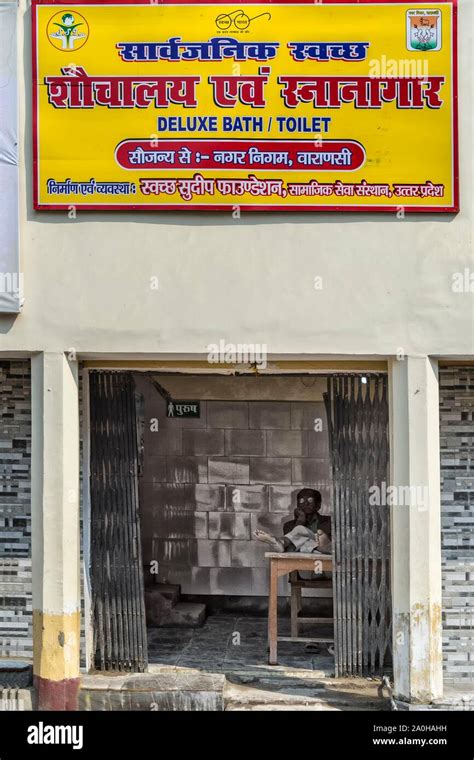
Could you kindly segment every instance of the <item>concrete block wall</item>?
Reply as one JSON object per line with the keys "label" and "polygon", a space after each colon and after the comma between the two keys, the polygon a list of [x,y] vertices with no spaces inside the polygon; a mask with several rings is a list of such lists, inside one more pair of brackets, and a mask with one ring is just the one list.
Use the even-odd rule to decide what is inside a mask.
{"label": "concrete block wall", "polygon": [[[254,399],[236,400],[231,397],[239,391],[239,378],[226,378],[228,399],[213,398],[213,379],[200,379],[196,388],[189,377],[185,395],[171,394],[176,398],[201,399],[201,419],[166,419],[166,404],[150,383],[140,380],[139,387],[145,398],[145,437],[143,474],[140,485],[142,540],[145,565],[154,559],[159,562],[159,580],[181,584],[183,594],[258,596],[268,593],[265,547],[251,537],[257,527],[281,536],[283,523],[292,515],[298,490],[305,486],[318,488],[322,493],[324,506],[328,512],[330,493],[328,443],[324,405],[320,394],[315,393],[315,401]],[[266,397],[271,393],[271,378],[266,380]],[[322,419],[322,431],[315,431],[315,422]],[[291,380],[296,389],[302,386],[298,377]],[[170,382],[160,377],[160,382],[170,391]],[[287,593],[287,584],[283,579],[281,593]]]}
{"label": "concrete block wall", "polygon": [[451,367],[440,370],[440,426],[442,539],[443,626],[443,657],[445,682],[474,683],[474,450],[474,367]]}

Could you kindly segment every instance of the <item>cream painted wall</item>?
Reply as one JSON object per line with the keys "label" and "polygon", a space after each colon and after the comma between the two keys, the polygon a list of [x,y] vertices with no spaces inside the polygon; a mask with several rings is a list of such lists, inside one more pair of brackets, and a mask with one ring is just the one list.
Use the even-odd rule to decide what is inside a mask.
{"label": "cream painted wall", "polygon": [[[79,213],[75,221],[62,212],[34,212],[32,206],[30,3],[20,0],[20,43],[21,203],[21,251],[26,301],[20,316],[0,316],[0,351],[61,351],[73,348],[84,355],[94,352],[157,355],[165,353],[206,354],[208,343],[220,341],[265,343],[272,355],[392,355],[401,347],[407,354],[467,355],[474,354],[474,294],[456,294],[451,291],[452,273],[474,268],[472,243],[473,221],[473,167],[472,144],[473,86],[473,0],[460,0],[460,134],[461,212],[457,215],[418,215],[399,220],[389,214],[291,214],[245,213],[236,221],[227,213]],[[314,276],[323,277],[323,291],[313,290]],[[159,276],[160,290],[150,290],[151,276]]]}
{"label": "cream painted wall", "polygon": [[[322,377],[262,377],[258,376],[242,377],[233,377],[165,376],[154,375],[155,379],[167,390],[174,399],[231,400],[306,401],[323,401],[323,393],[327,390],[327,380]],[[146,384],[140,377],[140,390]]]}

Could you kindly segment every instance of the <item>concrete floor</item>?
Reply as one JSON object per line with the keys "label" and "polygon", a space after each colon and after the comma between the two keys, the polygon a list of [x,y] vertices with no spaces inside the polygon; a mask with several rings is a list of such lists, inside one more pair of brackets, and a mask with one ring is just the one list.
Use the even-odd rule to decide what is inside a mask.
{"label": "concrete floor", "polygon": [[[278,646],[278,666],[269,666],[267,662],[267,618],[262,616],[244,615],[238,616],[233,614],[217,613],[209,616],[203,626],[198,628],[169,628],[149,629],[148,635],[149,657],[149,664],[178,666],[222,673],[228,673],[244,671],[257,673],[294,670],[308,672],[324,677],[334,676],[334,659],[327,651],[325,646],[321,644],[321,651],[317,654],[309,652],[304,643],[280,642]],[[290,636],[289,619],[280,619],[279,624],[279,635]],[[332,636],[332,625],[319,627],[318,631],[324,636]],[[305,630],[305,635],[310,635],[309,631]]]}
{"label": "concrete floor", "polygon": [[[223,675],[223,710],[383,710],[388,709],[388,700],[378,694],[378,682],[366,679],[334,679],[334,657],[329,654],[325,645],[320,645],[320,653],[311,652],[304,643],[280,642],[278,648],[278,666],[269,666],[267,659],[267,617],[218,613],[209,616],[202,627],[193,629],[179,628],[165,628],[149,630],[149,673],[158,676],[168,674],[211,677],[217,685]],[[279,635],[290,635],[289,620],[282,617],[279,621]],[[332,636],[332,626],[318,626],[318,633],[324,636]],[[305,635],[311,635],[310,628],[305,626]]]}
{"label": "concrete floor", "polygon": [[[309,652],[303,643],[279,643],[278,666],[269,666],[267,660],[267,618],[263,615],[216,613],[210,615],[203,626],[198,628],[171,628],[149,629],[149,672],[141,674],[96,673],[83,676],[79,708],[86,710],[117,710],[268,711],[389,710],[387,695],[379,692],[380,680],[334,678],[334,660],[324,647],[320,653]],[[282,615],[279,624],[279,635],[289,635],[289,619]],[[326,631],[320,627],[321,634],[331,636],[331,625]]]}

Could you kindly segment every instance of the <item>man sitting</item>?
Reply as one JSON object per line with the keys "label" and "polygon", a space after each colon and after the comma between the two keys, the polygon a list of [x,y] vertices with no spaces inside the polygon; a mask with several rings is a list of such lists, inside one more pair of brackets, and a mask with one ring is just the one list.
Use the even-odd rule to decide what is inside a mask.
{"label": "man sitting", "polygon": [[294,511],[294,519],[285,523],[283,527],[284,538],[280,539],[261,530],[256,530],[253,535],[257,540],[267,543],[277,552],[294,552],[324,554],[332,554],[331,529],[331,517],[320,514],[322,503],[321,493],[314,489],[304,488],[297,495],[297,505]]}

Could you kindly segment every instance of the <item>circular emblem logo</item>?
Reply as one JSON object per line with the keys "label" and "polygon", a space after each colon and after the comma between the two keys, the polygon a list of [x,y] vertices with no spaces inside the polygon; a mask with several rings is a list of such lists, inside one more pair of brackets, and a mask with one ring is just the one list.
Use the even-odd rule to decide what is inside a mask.
{"label": "circular emblem logo", "polygon": [[64,10],[55,14],[50,20],[47,27],[47,37],[51,44],[56,48],[65,52],[77,51],[86,43],[89,36],[89,27],[85,17],[75,11]]}
{"label": "circular emblem logo", "polygon": [[243,30],[247,29],[250,24],[251,19],[248,15],[242,12],[234,18],[234,23],[237,29]]}
{"label": "circular emblem logo", "polygon": [[219,29],[224,31],[230,28],[232,23],[232,19],[230,15],[224,13],[219,15],[218,15],[215,21],[216,25]]}

